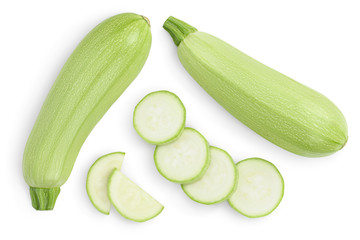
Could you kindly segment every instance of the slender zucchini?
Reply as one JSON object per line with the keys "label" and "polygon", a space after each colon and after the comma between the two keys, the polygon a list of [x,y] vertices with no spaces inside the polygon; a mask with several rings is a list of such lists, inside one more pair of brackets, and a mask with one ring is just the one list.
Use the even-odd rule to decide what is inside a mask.
{"label": "slender zucchini", "polygon": [[194,79],[220,104],[231,114],[254,131],[273,143],[293,153],[309,157],[317,157],[329,155],[343,148],[348,138],[348,132],[345,118],[338,108],[326,97],[312,89],[266,66],[221,40],[209,34],[197,31],[197,29],[173,17],[169,17],[164,24],[164,28],[169,32],[178,48],[178,55],[182,64]]}
{"label": "slender zucchini", "polygon": [[90,132],[110,107],[136,77],[142,68],[150,51],[151,41],[151,35],[149,22],[145,17],[131,13],[127,13],[114,16],[104,21],[94,28],[81,42],[74,51],[65,64],[50,91],[43,105],[27,142],[23,158],[23,175],[30,188],[33,207],[38,210],[52,210],[61,186],[65,183],[69,176],[81,147]]}

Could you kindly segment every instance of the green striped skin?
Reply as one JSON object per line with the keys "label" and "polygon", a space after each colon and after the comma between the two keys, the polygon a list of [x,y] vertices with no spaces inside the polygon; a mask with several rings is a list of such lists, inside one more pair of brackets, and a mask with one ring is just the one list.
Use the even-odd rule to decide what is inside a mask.
{"label": "green striped skin", "polygon": [[289,151],[299,155],[310,157],[319,157],[329,155],[339,150],[346,144],[348,137],[348,132],[345,118],[338,108],[326,97],[312,89],[266,66],[221,40],[211,35],[201,32],[177,19],[171,17],[164,23],[164,28],[172,35],[174,42],[178,44],[178,55],[181,62],[184,67],[200,86],[231,114],[254,131],[271,142]]}
{"label": "green striped skin", "polygon": [[142,68],[149,54],[151,43],[151,37],[150,26],[147,19],[137,14],[127,13],[111,17],[98,25],[83,39],[66,62],[50,91],[42,107],[26,145],[23,160],[23,175],[29,186],[37,188],[50,188],[59,187],[65,183],[69,176],[81,147],[87,137],[96,124],[135,78]]}

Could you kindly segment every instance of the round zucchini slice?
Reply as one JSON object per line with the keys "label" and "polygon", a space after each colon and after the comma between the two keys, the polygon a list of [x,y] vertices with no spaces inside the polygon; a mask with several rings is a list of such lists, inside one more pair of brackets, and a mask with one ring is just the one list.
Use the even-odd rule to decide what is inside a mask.
{"label": "round zucchini slice", "polygon": [[209,146],[207,141],[197,130],[190,128],[185,128],[179,138],[169,144],[157,146],[155,149],[154,156],[155,164],[160,174],[170,181],[178,183],[189,183],[197,180],[205,173],[210,163],[209,152]]}
{"label": "round zucchini slice", "polygon": [[249,158],[237,163],[236,166],[238,173],[238,181],[236,189],[228,200],[229,203],[235,210],[244,215],[251,218],[262,217],[267,215],[274,211],[280,203],[283,197],[284,191],[284,181],[281,174],[273,164],[266,160],[259,158]]}
{"label": "round zucchini slice", "polygon": [[221,149],[216,147],[210,146],[210,163],[209,167],[203,176],[198,180],[192,183],[186,184],[182,184],[182,188],[185,193],[193,200],[200,203],[205,204],[214,204],[226,200],[234,190],[236,186],[237,178],[237,171],[233,160],[229,154],[225,151]]}
{"label": "round zucchini slice", "polygon": [[174,140],[180,135],[183,130],[185,125],[186,113],[185,107],[179,98],[174,93],[167,91],[156,91],[148,94],[139,102],[135,108],[133,116],[133,125],[138,134],[146,141],[152,144],[160,145],[163,144],[168,143]]}

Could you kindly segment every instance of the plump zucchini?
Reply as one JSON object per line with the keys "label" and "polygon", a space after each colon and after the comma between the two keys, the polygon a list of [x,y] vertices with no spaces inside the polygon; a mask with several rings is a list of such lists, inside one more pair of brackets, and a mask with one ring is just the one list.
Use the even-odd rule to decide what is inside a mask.
{"label": "plump zucchini", "polygon": [[321,94],[266,66],[221,40],[211,35],[199,31],[195,28],[173,17],[169,17],[164,24],[164,28],[169,32],[178,48],[178,55],[182,64],[194,79],[220,104],[235,117],[257,133],[273,143],[293,153],[310,157],[317,157],[329,155],[341,149],[348,140],[347,126],[344,116],[336,106],[327,98]]}
{"label": "plump zucchini", "polygon": [[145,17],[131,13],[126,13],[111,17],[98,25],[84,38],[74,51],[65,64],[50,91],[43,105],[27,142],[23,159],[23,175],[30,188],[33,207],[38,210],[51,210],[54,206],[61,185],[65,183],[70,174],[80,149],[88,135],[96,124],[115,101],[135,78],[142,68],[148,56],[151,44],[151,35],[149,22]]}

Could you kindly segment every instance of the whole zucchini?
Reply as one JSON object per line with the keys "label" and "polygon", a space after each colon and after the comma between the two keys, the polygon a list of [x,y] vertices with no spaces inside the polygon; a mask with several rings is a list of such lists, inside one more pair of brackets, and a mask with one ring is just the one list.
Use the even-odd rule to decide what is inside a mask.
{"label": "whole zucchini", "polygon": [[168,17],[163,27],[169,32],[178,48],[178,55],[182,64],[194,79],[220,104],[235,117],[257,133],[273,143],[289,151],[299,155],[310,157],[317,157],[329,155],[341,149],[348,140],[346,120],[338,108],[327,98],[319,93],[268,67],[214,36],[201,32],[188,24],[173,17]]}
{"label": "whole zucchini", "polygon": [[66,62],[50,91],[43,105],[27,142],[23,158],[23,173],[25,180],[30,187],[30,191],[33,207],[38,210],[52,210],[60,190],[60,186],[64,184],[69,176],[81,147],[90,132],[110,107],[136,77],[142,68],[149,54],[151,43],[151,35],[149,22],[145,17],[131,13],[126,13],[114,16],[104,21],[94,28],[80,43]]}

